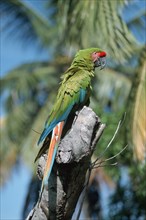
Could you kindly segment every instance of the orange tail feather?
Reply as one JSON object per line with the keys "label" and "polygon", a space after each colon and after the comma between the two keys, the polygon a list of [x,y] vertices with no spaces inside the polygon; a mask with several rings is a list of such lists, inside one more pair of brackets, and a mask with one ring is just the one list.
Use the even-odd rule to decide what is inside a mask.
{"label": "orange tail feather", "polygon": [[41,184],[46,185],[48,184],[48,180],[50,176],[51,172],[54,162],[58,147],[58,146],[61,136],[64,124],[64,121],[60,122],[59,122],[53,130],[52,135],[52,136],[48,152],[48,156],[45,169],[44,173],[43,182],[43,183]]}

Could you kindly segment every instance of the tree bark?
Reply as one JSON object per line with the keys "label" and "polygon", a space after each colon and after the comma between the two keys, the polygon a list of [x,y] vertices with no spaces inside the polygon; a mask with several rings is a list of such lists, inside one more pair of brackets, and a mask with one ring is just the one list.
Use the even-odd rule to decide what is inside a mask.
{"label": "tree bark", "polygon": [[[84,188],[86,173],[90,165],[91,157],[95,148],[96,144],[101,136],[105,127],[105,125],[101,123],[99,117],[93,112],[91,108],[87,107],[83,107],[83,108],[76,117],[74,121],[71,129],[62,140],[59,145],[55,163],[50,177],[48,183],[48,187],[44,188],[41,199],[39,204],[37,203],[33,210],[28,214],[27,220],[56,220],[66,220],[71,219],[76,206],[78,200],[81,193]],[[47,156],[45,153],[39,160],[37,175],[42,179],[43,174]]]}

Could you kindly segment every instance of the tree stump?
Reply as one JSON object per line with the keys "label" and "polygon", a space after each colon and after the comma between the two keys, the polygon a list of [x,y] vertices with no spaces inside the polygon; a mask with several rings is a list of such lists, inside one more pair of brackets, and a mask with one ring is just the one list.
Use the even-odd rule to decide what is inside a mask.
{"label": "tree stump", "polygon": [[[81,193],[84,188],[86,173],[90,165],[91,157],[93,153],[97,143],[103,132],[105,125],[101,123],[99,117],[93,112],[91,108],[84,106],[82,110],[77,115],[70,130],[61,141],[59,145],[55,163],[54,164],[52,172],[48,182],[48,187],[44,188],[41,199],[39,204],[37,203],[33,210],[28,214],[27,220],[56,220],[67,220],[71,219],[75,209],[78,200]],[[44,154],[39,160],[37,174],[42,180],[45,165],[47,158],[47,154]]]}

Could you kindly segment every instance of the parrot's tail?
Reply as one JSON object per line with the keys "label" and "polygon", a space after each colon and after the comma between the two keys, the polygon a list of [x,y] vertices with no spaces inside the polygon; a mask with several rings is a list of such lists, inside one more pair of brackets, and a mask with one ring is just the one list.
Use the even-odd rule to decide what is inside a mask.
{"label": "parrot's tail", "polygon": [[63,127],[65,122],[63,121],[61,122],[59,122],[53,130],[52,135],[52,136],[48,152],[48,155],[45,169],[43,178],[42,185],[40,193],[40,197],[41,197],[44,186],[48,184],[48,180],[50,176],[54,162],[58,147],[59,142],[62,134]]}

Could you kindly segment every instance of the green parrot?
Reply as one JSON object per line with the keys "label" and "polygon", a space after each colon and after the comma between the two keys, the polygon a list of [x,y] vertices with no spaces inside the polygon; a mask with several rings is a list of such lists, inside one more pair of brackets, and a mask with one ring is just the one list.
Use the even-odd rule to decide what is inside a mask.
{"label": "green parrot", "polygon": [[74,118],[71,116],[75,116],[75,112],[80,109],[85,105],[89,105],[89,99],[91,91],[91,80],[94,75],[95,68],[98,67],[104,68],[106,63],[105,56],[106,58],[106,52],[98,48],[91,48],[78,51],[73,60],[70,67],[66,71],[61,78],[62,79],[61,83],[55,103],[49,116],[45,124],[45,127],[39,139],[38,144],[44,141],[43,145],[38,154],[36,158],[37,159],[45,152],[49,145],[48,156],[43,178],[41,191],[42,193],[43,186],[48,184],[48,180],[50,176],[57,150],[60,139],[63,133],[64,127],[69,124],[69,118]]}

